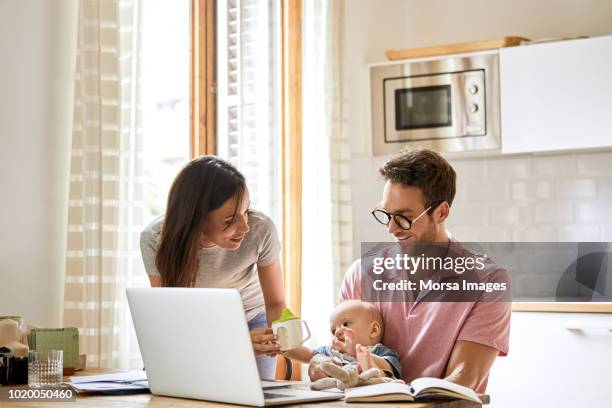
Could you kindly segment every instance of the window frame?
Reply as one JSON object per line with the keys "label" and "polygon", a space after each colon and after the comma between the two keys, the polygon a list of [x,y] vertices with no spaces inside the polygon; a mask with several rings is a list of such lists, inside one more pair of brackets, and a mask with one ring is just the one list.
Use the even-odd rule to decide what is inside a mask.
{"label": "window frame", "polygon": [[217,80],[216,63],[217,56],[216,41],[216,0],[191,0],[190,32],[190,141],[192,158],[202,155],[216,155],[216,84]]}
{"label": "window frame", "polygon": [[302,238],[302,79],[302,0],[283,0],[281,6],[281,74],[282,78],[281,87],[281,117],[281,198],[282,238],[283,242],[282,251],[282,265],[284,286],[287,305],[298,315],[301,315]]}

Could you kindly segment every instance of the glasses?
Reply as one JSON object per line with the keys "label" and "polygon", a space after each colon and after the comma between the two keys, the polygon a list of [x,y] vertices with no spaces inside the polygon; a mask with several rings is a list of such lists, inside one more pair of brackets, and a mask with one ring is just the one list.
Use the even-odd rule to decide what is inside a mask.
{"label": "glasses", "polygon": [[411,230],[412,224],[429,211],[433,207],[431,206],[430,206],[422,212],[422,213],[412,220],[409,219],[403,215],[390,213],[380,209],[374,209],[371,213],[378,222],[386,226],[388,226],[392,218],[399,227],[404,230]]}

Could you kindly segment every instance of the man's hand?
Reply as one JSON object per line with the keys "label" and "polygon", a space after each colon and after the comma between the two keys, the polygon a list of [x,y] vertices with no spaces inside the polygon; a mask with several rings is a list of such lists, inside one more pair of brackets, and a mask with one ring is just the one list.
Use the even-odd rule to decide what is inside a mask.
{"label": "man's hand", "polygon": [[356,350],[355,335],[353,330],[347,327],[340,327],[335,333],[332,342],[332,348],[340,352],[348,355],[354,357],[356,356]]}
{"label": "man's hand", "polygon": [[329,357],[321,355],[316,355],[311,358],[309,363],[308,370],[308,374],[311,381],[315,381],[321,378],[328,377],[327,373],[320,367],[323,362],[332,362],[332,359]]}

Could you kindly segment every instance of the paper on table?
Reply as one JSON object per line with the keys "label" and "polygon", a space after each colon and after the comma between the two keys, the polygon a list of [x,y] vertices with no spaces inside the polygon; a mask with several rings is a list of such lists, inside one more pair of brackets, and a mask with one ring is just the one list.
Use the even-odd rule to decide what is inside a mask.
{"label": "paper on table", "polygon": [[306,382],[302,381],[296,381],[276,380],[260,380],[261,385],[264,390],[278,388],[285,388],[290,387],[294,385],[303,385],[307,384]]}
{"label": "paper on table", "polygon": [[124,382],[133,382],[147,380],[147,376],[145,370],[138,370],[140,371],[135,371],[115,373],[99,375],[85,376],[74,376],[70,377],[70,383],[73,384],[94,383],[105,382],[115,382],[119,383]]}
{"label": "paper on table", "polygon": [[78,384],[70,383],[66,383],[78,392],[110,392],[133,391],[149,391],[148,381],[144,380],[145,381],[125,382],[99,382],[77,383]]}

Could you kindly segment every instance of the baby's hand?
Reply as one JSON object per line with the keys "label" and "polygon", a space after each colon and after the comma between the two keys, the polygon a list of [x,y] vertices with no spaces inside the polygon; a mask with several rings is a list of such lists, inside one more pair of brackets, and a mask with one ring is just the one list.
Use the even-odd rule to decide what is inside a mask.
{"label": "baby's hand", "polygon": [[334,362],[330,357],[319,355],[314,355],[311,359],[309,363],[308,370],[308,374],[312,382],[322,378],[328,377],[327,373],[322,369],[322,362]]}
{"label": "baby's hand", "polygon": [[342,327],[335,331],[335,336],[332,342],[332,347],[338,351],[351,356],[355,358],[355,334],[353,330],[347,327]]}
{"label": "baby's hand", "polygon": [[362,344],[356,344],[356,358],[358,362],[358,370],[360,373],[374,367],[377,367],[372,358],[371,353],[367,347],[360,345]]}

